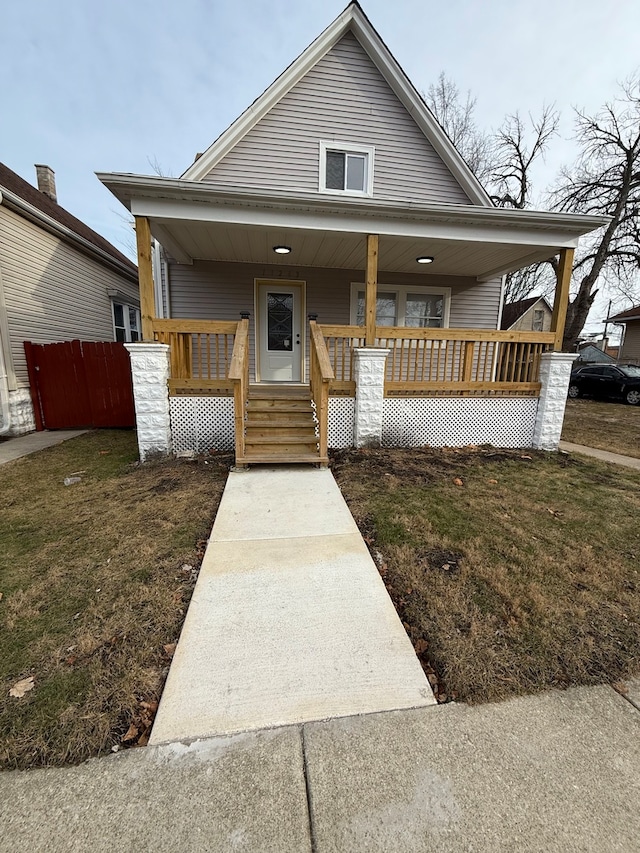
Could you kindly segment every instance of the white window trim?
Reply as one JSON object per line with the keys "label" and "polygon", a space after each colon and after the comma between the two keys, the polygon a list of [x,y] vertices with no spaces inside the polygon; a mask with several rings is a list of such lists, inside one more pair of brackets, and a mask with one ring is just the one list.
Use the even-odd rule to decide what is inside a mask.
{"label": "white window trim", "polygon": [[[319,193],[344,196],[373,197],[373,180],[375,147],[342,142],[321,140],[319,144]],[[366,186],[364,191],[331,189],[326,187],[326,163],[327,151],[333,151],[362,154],[366,156]]]}
{"label": "white window trim", "polygon": [[[397,326],[404,327],[405,317],[406,295],[410,293],[429,295],[442,295],[444,300],[443,311],[443,325],[439,328],[449,328],[451,293],[451,287],[418,286],[414,285],[389,285],[379,281],[377,287],[378,292],[396,293],[398,315],[396,319]],[[357,325],[357,310],[358,292],[366,289],[364,282],[351,282],[350,312],[350,325]]]}
{"label": "white window trim", "polygon": [[135,310],[137,318],[137,323],[138,341],[142,341],[141,316],[141,311],[139,306],[132,302],[116,297],[111,297],[111,309],[113,333],[113,339],[117,342],[117,334],[116,329],[114,305],[118,304],[123,306],[123,314],[126,342],[132,342],[130,321],[129,314],[129,309]]}

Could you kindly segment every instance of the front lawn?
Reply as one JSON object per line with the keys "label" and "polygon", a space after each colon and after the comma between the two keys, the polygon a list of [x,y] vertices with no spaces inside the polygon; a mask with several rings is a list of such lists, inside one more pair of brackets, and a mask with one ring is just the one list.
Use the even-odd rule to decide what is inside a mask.
{"label": "front lawn", "polygon": [[476,704],[549,688],[612,682],[640,673],[640,479],[635,471],[562,454],[472,448],[459,450],[417,449],[344,451],[334,454],[333,471],[377,563],[390,594],[440,700],[455,698]]}
{"label": "front lawn", "polygon": [[[0,766],[5,769],[77,762],[91,756],[146,741],[218,503],[225,483],[230,457],[195,461],[163,460],[138,466],[135,433],[125,431],[103,431],[91,433],[0,467]],[[63,480],[75,476],[81,480],[66,486]]]}
{"label": "front lawn", "polygon": [[587,399],[567,400],[562,438],[567,441],[638,458],[640,458],[640,406],[631,406],[620,403]]}

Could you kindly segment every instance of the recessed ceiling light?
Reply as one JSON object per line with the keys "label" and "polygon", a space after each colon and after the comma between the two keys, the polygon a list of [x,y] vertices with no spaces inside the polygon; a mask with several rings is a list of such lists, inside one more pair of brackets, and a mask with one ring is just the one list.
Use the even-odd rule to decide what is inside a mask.
{"label": "recessed ceiling light", "polygon": [[273,247],[273,251],[278,254],[282,254],[282,255],[291,253],[291,248],[287,246],[282,245],[278,245]]}
{"label": "recessed ceiling light", "polygon": [[421,256],[416,258],[416,262],[420,264],[429,264],[433,262],[435,257],[431,256]]}

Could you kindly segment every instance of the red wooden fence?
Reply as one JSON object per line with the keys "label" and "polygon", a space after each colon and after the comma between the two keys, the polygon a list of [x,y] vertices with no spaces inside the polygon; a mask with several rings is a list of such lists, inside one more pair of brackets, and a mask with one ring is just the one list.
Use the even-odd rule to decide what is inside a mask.
{"label": "red wooden fence", "polygon": [[75,341],[47,344],[24,343],[37,429],[134,427],[135,417],[130,362],[129,355],[121,342],[86,342]]}

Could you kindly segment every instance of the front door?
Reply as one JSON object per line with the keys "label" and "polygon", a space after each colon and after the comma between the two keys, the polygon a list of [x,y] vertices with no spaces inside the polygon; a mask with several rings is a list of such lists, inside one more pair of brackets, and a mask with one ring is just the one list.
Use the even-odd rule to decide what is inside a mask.
{"label": "front door", "polygon": [[303,377],[304,341],[303,327],[304,305],[304,283],[287,281],[260,281],[256,283],[257,289],[256,333],[257,369],[257,377],[259,381],[274,382],[301,382]]}

